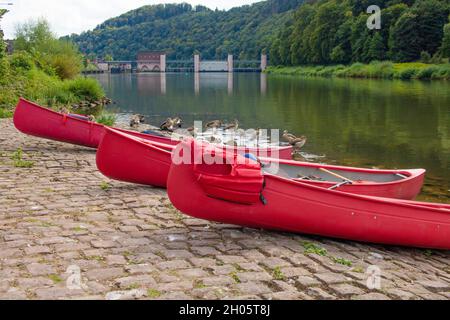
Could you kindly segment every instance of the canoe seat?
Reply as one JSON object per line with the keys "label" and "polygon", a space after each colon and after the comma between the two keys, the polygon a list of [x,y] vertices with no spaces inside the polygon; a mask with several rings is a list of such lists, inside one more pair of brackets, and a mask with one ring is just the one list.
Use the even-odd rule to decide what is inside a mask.
{"label": "canoe seat", "polygon": [[233,164],[218,164],[208,165],[204,164],[194,165],[194,172],[198,182],[206,194],[210,197],[235,203],[249,205],[257,203],[261,200],[261,193],[263,189],[264,179],[260,164],[256,162],[246,159],[246,163],[242,164],[235,163]]}

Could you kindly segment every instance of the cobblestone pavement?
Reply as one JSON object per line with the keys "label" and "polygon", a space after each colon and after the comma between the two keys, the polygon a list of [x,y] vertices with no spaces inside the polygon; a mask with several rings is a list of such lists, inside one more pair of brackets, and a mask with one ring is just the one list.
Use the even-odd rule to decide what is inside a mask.
{"label": "cobblestone pavement", "polygon": [[[379,246],[256,230],[206,222],[183,216],[172,207],[164,190],[110,181],[97,172],[95,164],[95,151],[84,148],[25,136],[15,131],[11,120],[0,120],[0,299],[346,299],[450,299],[450,251],[442,252]],[[23,148],[23,161],[12,160],[12,156],[19,148]],[[368,282],[376,287],[378,271],[381,276],[379,288],[369,289]]]}

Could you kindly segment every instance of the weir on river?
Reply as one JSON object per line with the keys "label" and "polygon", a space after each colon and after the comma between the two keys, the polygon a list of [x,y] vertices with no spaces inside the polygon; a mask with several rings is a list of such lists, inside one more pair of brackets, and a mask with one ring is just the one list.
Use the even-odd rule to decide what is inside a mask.
{"label": "weir on river", "polygon": [[267,55],[262,54],[260,60],[235,60],[233,55],[228,55],[227,60],[202,60],[199,54],[194,55],[192,59],[184,60],[167,60],[167,55],[163,52],[142,52],[137,55],[137,60],[123,61],[98,61],[94,62],[98,69],[94,71],[87,71],[84,73],[128,73],[135,72],[139,73],[150,72],[158,72],[162,73],[169,72],[194,73],[207,72],[252,72],[256,73],[263,72],[267,68],[268,62]]}

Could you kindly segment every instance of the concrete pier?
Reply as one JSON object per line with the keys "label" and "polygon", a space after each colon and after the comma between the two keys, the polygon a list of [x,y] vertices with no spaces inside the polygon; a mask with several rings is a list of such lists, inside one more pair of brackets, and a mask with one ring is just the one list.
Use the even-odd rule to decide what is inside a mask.
{"label": "concrete pier", "polygon": [[199,73],[200,71],[200,55],[196,54],[195,56],[194,54],[194,71],[195,73]]}
{"label": "concrete pier", "polygon": [[234,70],[234,59],[233,55],[228,55],[228,72],[232,73]]}

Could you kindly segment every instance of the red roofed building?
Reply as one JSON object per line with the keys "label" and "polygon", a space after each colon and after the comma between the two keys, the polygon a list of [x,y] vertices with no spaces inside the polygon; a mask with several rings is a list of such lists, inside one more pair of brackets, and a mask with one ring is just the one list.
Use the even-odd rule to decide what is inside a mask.
{"label": "red roofed building", "polygon": [[137,60],[137,72],[165,72],[166,68],[166,56],[165,52],[157,51],[144,51],[138,53]]}

